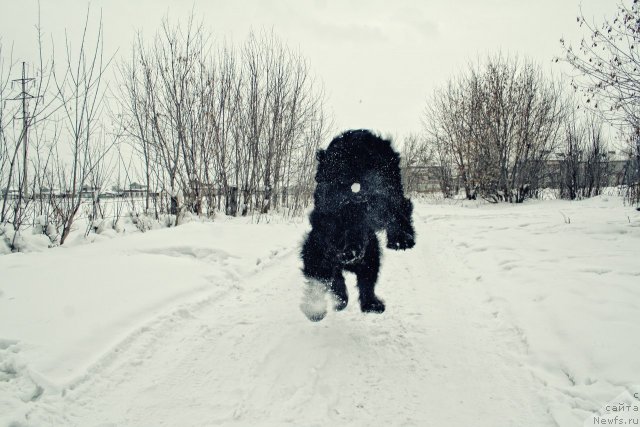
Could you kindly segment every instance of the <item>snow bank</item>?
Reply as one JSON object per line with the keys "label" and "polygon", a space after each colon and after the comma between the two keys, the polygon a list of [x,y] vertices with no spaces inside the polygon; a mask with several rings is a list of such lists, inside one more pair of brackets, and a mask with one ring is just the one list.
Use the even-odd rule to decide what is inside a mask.
{"label": "snow bank", "polygon": [[[17,253],[0,257],[0,336],[4,341],[4,351],[19,349],[19,359],[28,365],[31,376],[38,377],[39,383],[53,390],[61,390],[83,375],[91,364],[147,321],[171,310],[183,303],[224,291],[244,276],[259,269],[262,264],[276,257],[282,249],[282,240],[295,226],[280,225],[262,226],[230,221],[224,224],[193,222],[180,227],[133,234],[116,239],[106,239],[91,245],[70,245],[32,253]],[[258,232],[262,240],[252,238]]]}

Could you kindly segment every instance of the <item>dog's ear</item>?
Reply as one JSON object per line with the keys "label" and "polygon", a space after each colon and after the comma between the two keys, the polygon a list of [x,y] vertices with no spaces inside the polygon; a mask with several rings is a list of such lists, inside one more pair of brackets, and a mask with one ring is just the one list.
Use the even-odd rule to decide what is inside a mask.
{"label": "dog's ear", "polygon": [[321,149],[317,151],[316,156],[317,161],[318,159],[319,164],[322,164],[326,157],[326,151],[322,149]]}

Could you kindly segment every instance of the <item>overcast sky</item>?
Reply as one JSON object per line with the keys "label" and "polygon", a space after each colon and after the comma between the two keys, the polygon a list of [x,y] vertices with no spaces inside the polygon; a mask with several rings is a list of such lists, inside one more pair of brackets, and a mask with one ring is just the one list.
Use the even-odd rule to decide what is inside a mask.
{"label": "overcast sky", "polygon": [[[215,36],[241,42],[251,29],[271,29],[291,47],[299,49],[309,61],[314,74],[323,81],[327,96],[327,105],[334,115],[337,130],[352,128],[370,128],[400,137],[419,130],[422,111],[432,91],[460,72],[468,62],[498,51],[528,57],[559,74],[562,69],[551,64],[552,57],[561,53],[558,40],[563,37],[569,41],[579,41],[582,36],[575,22],[581,4],[585,15],[599,21],[615,12],[615,0],[410,0],[215,0],[189,1],[167,0],[93,0],[90,8],[95,19],[102,10],[105,32],[106,53],[127,54],[137,29],[150,39],[166,15],[172,20],[183,19],[193,10]],[[37,2],[33,0],[0,0],[0,36],[5,47],[13,42],[14,58],[32,55],[34,43],[34,25],[37,21]],[[40,0],[43,31],[59,41],[67,28],[73,35],[81,29],[89,2],[81,0]]]}

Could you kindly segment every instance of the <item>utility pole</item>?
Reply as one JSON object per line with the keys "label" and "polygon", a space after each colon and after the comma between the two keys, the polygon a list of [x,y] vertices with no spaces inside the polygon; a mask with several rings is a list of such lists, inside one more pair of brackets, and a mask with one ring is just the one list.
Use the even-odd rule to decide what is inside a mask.
{"label": "utility pole", "polygon": [[28,101],[37,97],[30,95],[27,91],[27,84],[35,80],[34,78],[28,78],[26,75],[26,63],[22,62],[22,77],[18,79],[14,79],[13,82],[19,82],[21,86],[21,93],[11,100],[17,100],[22,102],[22,117],[16,117],[16,119],[22,119],[22,124],[21,143],[23,147],[23,171],[21,180],[18,191],[18,200],[15,206],[19,206],[21,201],[26,192],[28,167],[28,130],[30,123],[30,118],[28,110]]}

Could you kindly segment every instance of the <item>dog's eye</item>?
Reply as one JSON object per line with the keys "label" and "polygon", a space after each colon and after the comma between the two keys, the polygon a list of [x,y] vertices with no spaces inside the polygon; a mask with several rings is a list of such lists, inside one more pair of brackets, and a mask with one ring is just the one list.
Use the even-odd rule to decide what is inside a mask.
{"label": "dog's eye", "polygon": [[360,192],[361,187],[360,183],[356,182],[351,185],[351,190],[353,193],[357,193]]}

